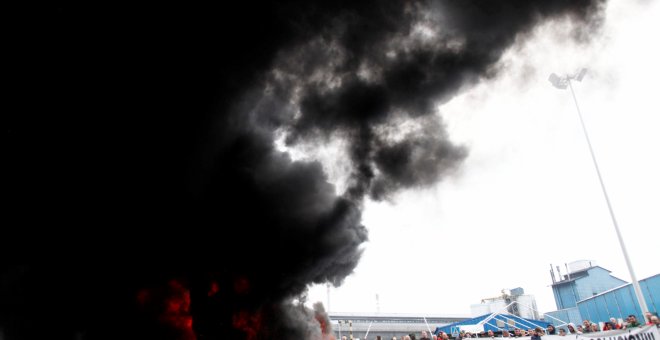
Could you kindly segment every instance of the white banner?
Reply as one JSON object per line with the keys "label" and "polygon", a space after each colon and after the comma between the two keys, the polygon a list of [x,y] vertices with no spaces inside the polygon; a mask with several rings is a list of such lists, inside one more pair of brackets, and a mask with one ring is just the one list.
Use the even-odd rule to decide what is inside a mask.
{"label": "white banner", "polygon": [[[637,327],[637,328],[622,330],[615,330],[600,332],[581,334],[577,335],[569,334],[565,336],[555,335],[542,335],[541,340],[660,340],[660,333],[655,325],[651,326]],[[531,337],[527,336],[525,337],[507,338],[505,339],[517,340],[531,340]],[[496,337],[495,338],[491,338],[491,340],[499,340],[505,338]]]}
{"label": "white banner", "polygon": [[640,327],[622,330],[614,330],[601,332],[581,334],[576,336],[577,340],[660,340],[660,334],[656,325],[649,326]]}
{"label": "white banner", "polygon": [[[542,335],[541,338],[543,340],[573,340],[574,337],[569,336],[549,335]],[[521,337],[509,338],[507,339],[516,340],[531,340],[531,336],[524,336],[526,337]],[[495,338],[496,340],[499,338]],[[660,340],[660,339],[656,339],[656,340]]]}

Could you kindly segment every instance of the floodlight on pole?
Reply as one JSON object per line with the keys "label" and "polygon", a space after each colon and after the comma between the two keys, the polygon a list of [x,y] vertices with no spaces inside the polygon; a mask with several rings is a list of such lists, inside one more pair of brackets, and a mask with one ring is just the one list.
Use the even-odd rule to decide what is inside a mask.
{"label": "floodlight on pole", "polygon": [[561,77],[553,73],[550,75],[549,79],[553,86],[559,89],[563,89],[570,88],[581,124],[582,128],[601,187],[618,239],[624,258],[632,280],[632,284],[643,315],[649,311],[644,298],[639,284],[637,280],[630,260],[613,210],[599,168],[586,128],[573,88],[571,82],[572,79],[579,81],[583,79],[587,72],[587,68],[583,68],[573,75],[568,75]]}

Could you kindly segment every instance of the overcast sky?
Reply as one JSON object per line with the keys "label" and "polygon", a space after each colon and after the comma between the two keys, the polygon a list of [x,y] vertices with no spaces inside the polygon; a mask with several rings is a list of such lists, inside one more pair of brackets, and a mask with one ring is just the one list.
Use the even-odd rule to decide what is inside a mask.
{"label": "overcast sky", "polygon": [[[658,155],[660,125],[658,92],[660,49],[656,40],[660,27],[660,2],[638,2],[621,0],[608,2],[604,27],[585,44],[570,39],[570,22],[549,22],[538,28],[531,37],[507,52],[501,62],[499,76],[469,89],[437,109],[446,122],[451,141],[469,147],[469,155],[459,171],[436,186],[423,191],[403,191],[388,202],[367,202],[362,221],[369,231],[369,241],[363,245],[364,254],[354,273],[339,288],[331,288],[329,311],[334,312],[377,312],[445,314],[470,314],[470,305],[500,294],[502,289],[520,287],[535,296],[540,312],[554,311],[549,264],[562,265],[577,260],[591,260],[628,282],[630,278],[582,131],[570,91],[554,89],[547,79],[551,72],[566,74],[586,66],[590,71],[581,83],[575,83],[574,87],[610,199],[638,280],[659,273],[660,205],[660,161]],[[328,301],[326,286],[310,288],[308,302]]]}

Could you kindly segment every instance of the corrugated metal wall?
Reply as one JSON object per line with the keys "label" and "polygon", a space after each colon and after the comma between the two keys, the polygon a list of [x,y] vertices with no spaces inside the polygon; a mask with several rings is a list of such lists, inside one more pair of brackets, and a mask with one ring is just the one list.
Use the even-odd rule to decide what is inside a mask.
{"label": "corrugated metal wall", "polygon": [[[578,308],[582,319],[588,319],[595,322],[601,322],[608,321],[610,317],[625,319],[628,315],[633,314],[637,316],[638,320],[643,321],[643,316],[633,289],[632,284],[627,285],[617,288],[585,300],[578,302]],[[639,281],[640,287],[644,296],[649,311],[657,314],[660,306],[660,273],[649,278]]]}
{"label": "corrugated metal wall", "polygon": [[[557,326],[563,323],[567,323],[571,322],[575,324],[578,324],[582,322],[582,317],[581,319],[580,313],[577,307],[572,307],[574,308],[569,308],[551,312],[546,313],[544,320],[552,323]],[[555,319],[557,319],[564,321],[562,322]],[[553,317],[551,318],[547,316]]]}

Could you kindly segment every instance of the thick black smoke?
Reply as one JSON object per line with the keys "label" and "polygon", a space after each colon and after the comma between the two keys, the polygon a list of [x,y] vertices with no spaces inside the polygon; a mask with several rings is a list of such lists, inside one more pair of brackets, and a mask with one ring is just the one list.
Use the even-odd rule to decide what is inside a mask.
{"label": "thick black smoke", "polygon": [[[466,157],[466,149],[452,144],[434,108],[484,77],[493,77],[500,55],[539,22],[569,15],[588,29],[599,13],[602,0],[530,1],[437,1],[279,1],[264,5],[249,4],[212,8],[153,7],[66,7],[26,10],[17,29],[21,77],[15,83],[22,104],[8,120],[7,187],[11,225],[5,225],[1,244],[24,258],[25,266],[1,266],[0,330],[5,339],[57,338],[80,339],[260,339],[317,338],[314,314],[293,301],[311,283],[340,283],[356,266],[368,234],[360,219],[364,198],[383,199],[402,189],[428,186],[440,180]],[[339,139],[348,147],[335,162],[350,169],[345,183],[332,183],[327,174],[328,162],[295,160],[277,144],[319,146]]]}

